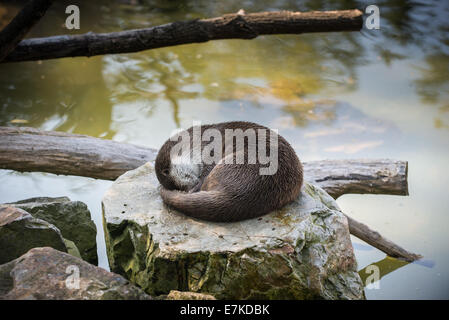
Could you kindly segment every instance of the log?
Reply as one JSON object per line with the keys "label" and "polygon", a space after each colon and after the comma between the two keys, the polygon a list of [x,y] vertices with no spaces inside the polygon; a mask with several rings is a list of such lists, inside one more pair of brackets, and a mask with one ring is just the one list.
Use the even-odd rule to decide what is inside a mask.
{"label": "log", "polygon": [[[82,135],[51,131],[46,131],[25,127],[0,127],[0,169],[10,169],[22,172],[38,171],[58,174],[82,176],[108,180],[114,180],[126,171],[134,169],[149,161],[154,161],[157,153],[155,149]],[[407,161],[383,160],[329,160],[304,162],[305,179],[314,184],[318,185],[335,198],[346,193],[362,193],[408,195],[407,174]],[[377,232],[370,229],[365,225],[347,216],[350,233],[379,249],[389,255],[411,261],[422,257],[405,250],[384,238]]]}
{"label": "log", "polygon": [[[134,169],[149,161],[154,161],[158,150],[149,148],[82,135],[51,131],[44,131],[27,127],[0,127],[0,168],[24,172],[38,171],[58,174],[82,176],[108,180],[114,180],[126,171]],[[347,193],[391,194],[400,195],[408,195],[407,174],[407,161],[386,160],[328,160],[304,162],[305,179],[310,182],[321,187],[334,198]]]}
{"label": "log", "polygon": [[[358,159],[360,160],[332,160],[314,161],[310,163],[304,163],[305,180],[313,182],[321,187],[335,199],[344,194],[356,193],[359,194],[377,194],[408,195],[408,163],[405,161],[392,161],[387,159],[371,160]],[[389,255],[389,256],[411,262],[421,258],[422,256],[408,251],[384,237],[364,224],[346,215],[350,233],[355,236]]]}
{"label": "log", "polygon": [[325,190],[335,199],[344,194],[378,194],[401,195],[408,195],[408,185],[407,181],[408,165],[407,161],[393,161],[389,159],[368,160],[360,159],[354,160],[328,160],[305,162],[304,165],[305,179],[318,185]]}
{"label": "log", "polygon": [[57,174],[81,176],[107,180],[114,180],[126,171],[134,169],[147,162],[155,159],[156,150],[148,148],[82,135],[51,131],[44,131],[27,127],[0,127],[0,169],[11,169],[22,172],[47,172]]}
{"label": "log", "polygon": [[28,32],[41,18],[54,0],[29,0],[22,9],[4,29],[0,31],[0,62],[14,50],[19,42],[21,41]]}
{"label": "log", "polygon": [[227,14],[220,17],[170,23],[158,26],[147,28],[108,33],[88,33],[80,35],[60,35],[51,37],[27,39],[20,42],[14,51],[5,58],[2,62],[12,62],[49,59],[66,57],[91,56],[107,54],[127,53],[176,45],[206,42],[210,40],[231,39],[252,39],[260,35],[285,34],[297,34],[315,32],[360,31],[363,25],[363,15],[360,10],[327,11],[297,12],[284,11],[274,12],[246,13],[242,10],[234,14]]}

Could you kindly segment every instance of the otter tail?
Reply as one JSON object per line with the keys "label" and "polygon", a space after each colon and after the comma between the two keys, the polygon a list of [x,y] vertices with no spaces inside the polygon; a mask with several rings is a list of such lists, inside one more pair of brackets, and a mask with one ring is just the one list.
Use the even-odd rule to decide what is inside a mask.
{"label": "otter tail", "polygon": [[161,196],[164,202],[175,209],[191,217],[209,221],[220,222],[238,221],[239,220],[238,204],[220,191],[201,191],[193,193],[187,193],[175,190],[168,190],[162,187],[161,190]]}

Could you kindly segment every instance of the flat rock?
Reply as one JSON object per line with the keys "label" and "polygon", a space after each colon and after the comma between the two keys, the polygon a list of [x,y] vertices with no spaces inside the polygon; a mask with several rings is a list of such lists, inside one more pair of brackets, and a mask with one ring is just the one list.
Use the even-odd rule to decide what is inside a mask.
{"label": "flat rock", "polygon": [[0,264],[10,261],[19,257],[32,248],[45,246],[52,247],[58,250],[68,252],[63,238],[59,230],[51,224],[43,220],[35,218],[25,211],[21,209],[12,207],[0,207]]}
{"label": "flat rock", "polygon": [[364,299],[363,287],[358,273],[346,219],[334,200],[320,188],[306,183],[298,199],[283,209],[255,219],[232,223],[214,223],[193,219],[164,205],[159,194],[159,185],[152,163],[148,163],[119,177],[105,194],[102,202],[105,233],[109,262],[112,270],[123,275],[152,295],[168,294],[171,290],[188,291],[210,294],[219,299]]}
{"label": "flat rock", "polygon": [[17,259],[0,266],[0,299],[13,300],[21,299],[30,300],[64,300],[68,299],[97,300],[147,300],[152,298],[121,276],[90,264],[81,259],[48,247],[32,249]]}
{"label": "flat rock", "polygon": [[79,201],[72,201],[67,197],[58,197],[54,198],[48,197],[36,197],[6,204],[2,206],[12,206],[23,209],[28,212],[34,217],[44,220],[56,226],[61,232],[64,238],[73,242],[77,247],[82,258],[91,263],[97,265],[98,263],[96,239],[96,227],[94,223],[91,219],[91,215],[86,204]]}

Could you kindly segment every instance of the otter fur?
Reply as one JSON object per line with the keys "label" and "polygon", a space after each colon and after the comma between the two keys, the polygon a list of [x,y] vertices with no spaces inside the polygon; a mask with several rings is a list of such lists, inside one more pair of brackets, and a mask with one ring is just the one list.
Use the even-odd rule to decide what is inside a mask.
{"label": "otter fur", "polygon": [[[191,217],[216,222],[229,222],[255,218],[281,208],[287,204],[298,198],[303,181],[303,170],[302,165],[294,150],[284,138],[267,128],[255,123],[238,121],[206,125],[194,126],[186,130],[191,138],[195,129],[202,134],[208,129],[217,129],[221,134],[222,158],[216,163],[206,163],[195,154],[195,146],[192,138],[189,143],[190,150],[188,157],[184,156],[184,161],[176,161],[175,157],[182,157],[179,152],[173,156],[172,148],[178,143],[180,139],[170,139],[166,141],[159,151],[156,158],[155,167],[156,174],[161,186],[161,196],[165,204]],[[263,163],[258,159],[254,162],[249,161],[249,150],[259,151],[262,146],[259,140],[260,132],[266,132],[265,145],[261,152],[277,152],[277,169],[274,174],[261,174],[261,169],[267,167],[267,162]],[[232,147],[225,149],[226,143],[225,138],[227,129],[240,129],[245,131],[252,128],[256,133],[257,140],[250,141],[249,137],[244,138],[244,147],[239,147],[232,137]],[[270,149],[270,132],[278,142],[272,145],[276,148]],[[237,154],[244,155],[244,162],[237,162]],[[200,147],[202,152],[206,146],[204,139]],[[214,155],[215,151],[210,154]]]}

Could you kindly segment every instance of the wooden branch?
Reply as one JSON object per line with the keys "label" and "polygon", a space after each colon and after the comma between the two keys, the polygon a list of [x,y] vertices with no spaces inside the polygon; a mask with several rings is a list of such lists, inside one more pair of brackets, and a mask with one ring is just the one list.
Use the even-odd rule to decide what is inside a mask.
{"label": "wooden branch", "polygon": [[[134,169],[149,161],[154,161],[157,153],[155,149],[86,136],[52,131],[46,131],[25,127],[0,127],[0,168],[26,172],[33,171],[48,172],[58,174],[83,176],[108,180],[114,180],[126,171]],[[335,198],[344,193],[376,193],[385,194],[408,195],[407,182],[407,162],[388,160],[325,160],[304,162],[306,180],[321,187]],[[379,249],[391,256],[398,257],[410,261],[421,257],[405,250],[371,230],[365,225],[347,216],[350,233]]]}
{"label": "wooden branch", "polygon": [[388,159],[370,160],[356,159],[358,160],[333,160],[313,161],[304,164],[305,179],[318,185],[331,195],[335,199],[344,194],[356,193],[357,194],[379,194],[402,195],[408,195],[408,185],[407,181],[408,165],[407,161],[393,161]]}
{"label": "wooden branch", "polygon": [[99,34],[91,33],[80,35],[64,35],[23,40],[10,55],[5,58],[3,62],[12,62],[49,59],[66,57],[91,56],[106,54],[126,53],[184,44],[206,42],[210,40],[229,39],[252,39],[260,35],[281,34],[297,34],[315,32],[356,31],[361,30],[363,23],[362,12],[356,9],[352,10],[334,11],[292,12],[287,11],[275,12],[245,13],[241,10],[235,14],[229,14],[214,18],[180,22],[175,22],[149,28]]}
{"label": "wooden branch", "polygon": [[14,50],[19,42],[21,41],[28,32],[41,18],[54,0],[29,0],[12,21],[0,32],[0,62]]}
{"label": "wooden branch", "polygon": [[355,236],[380,250],[392,257],[399,258],[409,262],[422,258],[422,256],[418,254],[412,253],[406,250],[387,239],[382,236],[377,232],[372,230],[364,224],[357,221],[346,215],[348,221],[350,233]]}

